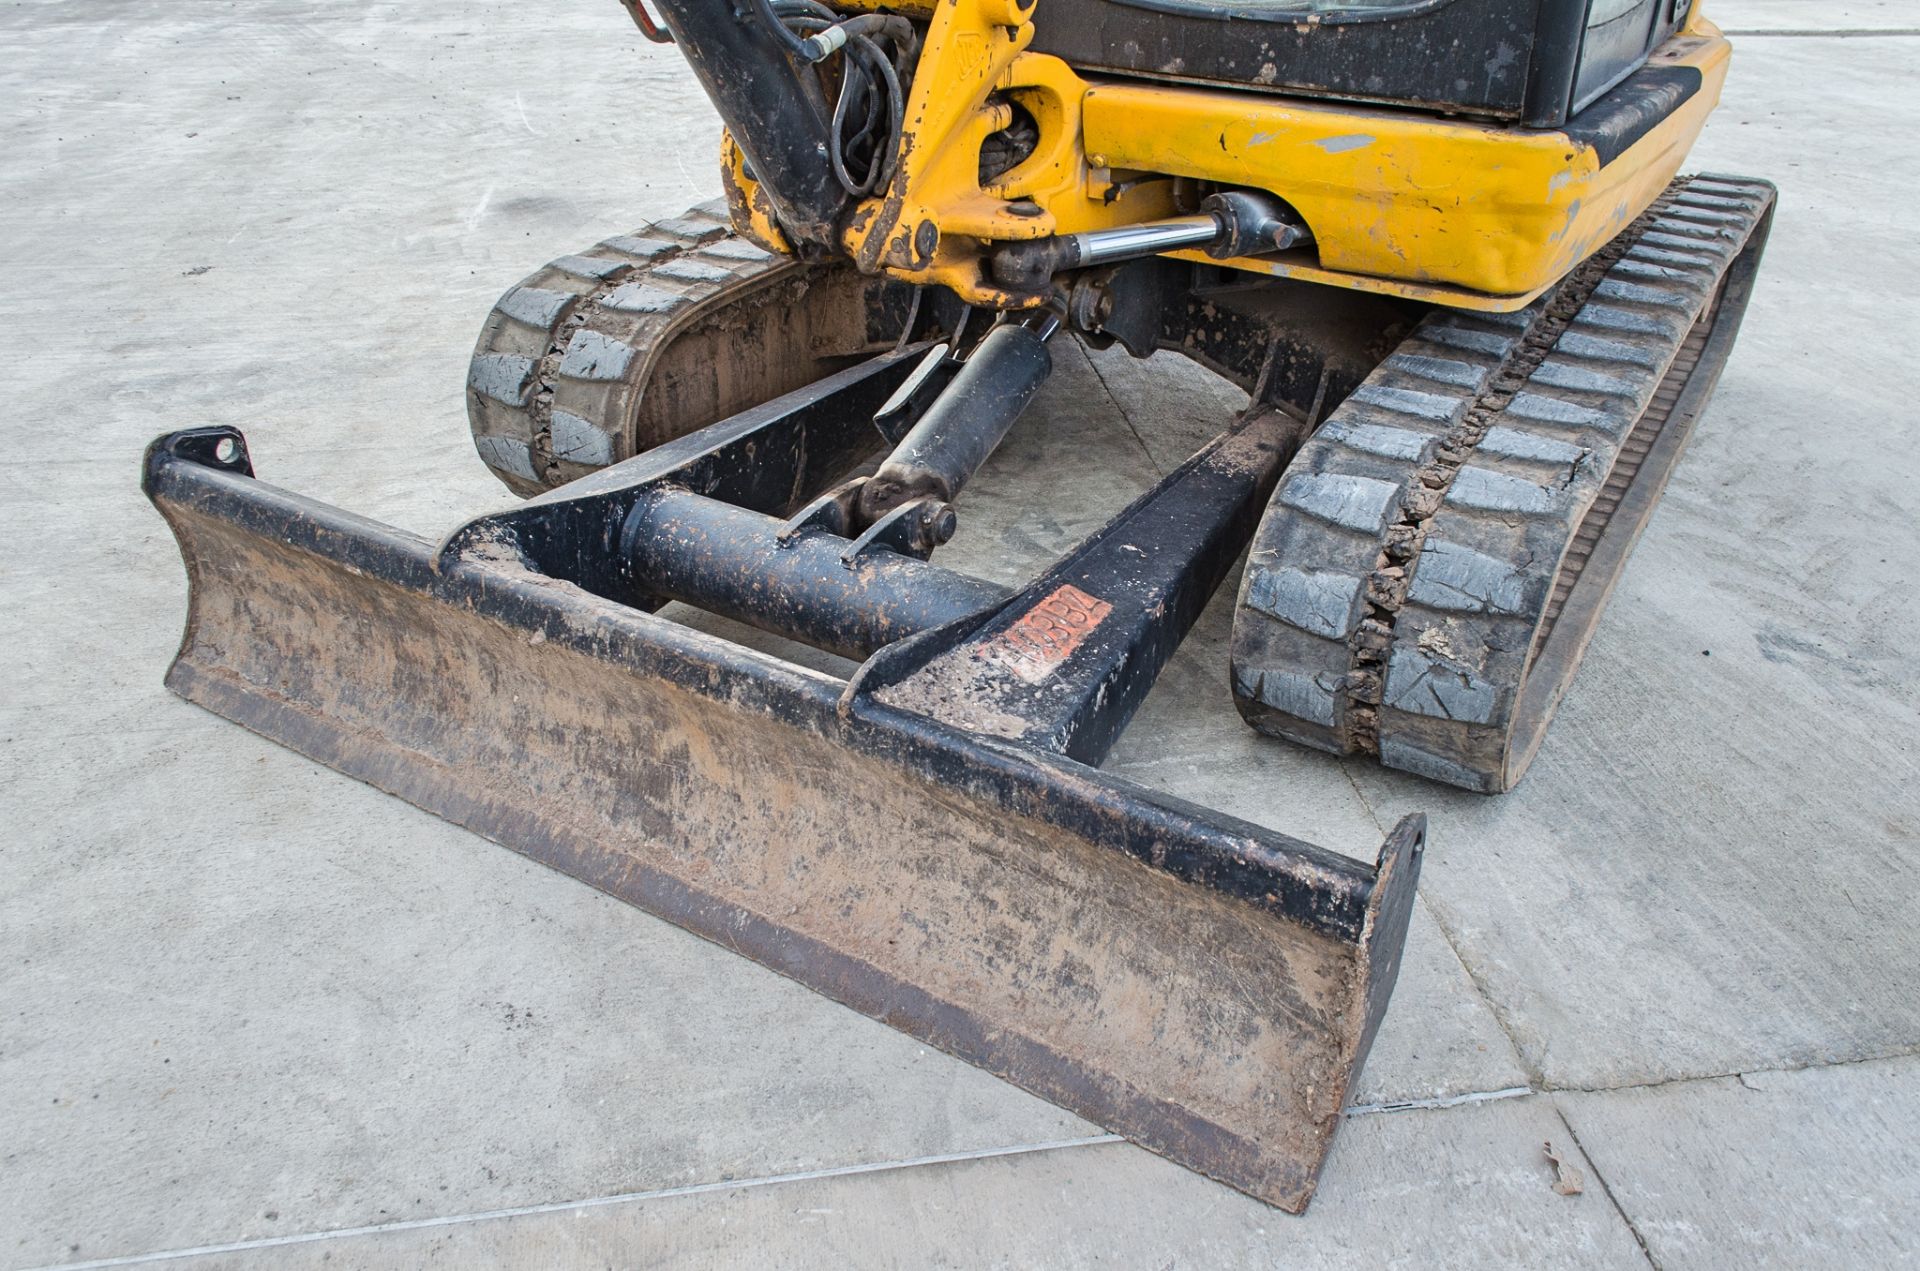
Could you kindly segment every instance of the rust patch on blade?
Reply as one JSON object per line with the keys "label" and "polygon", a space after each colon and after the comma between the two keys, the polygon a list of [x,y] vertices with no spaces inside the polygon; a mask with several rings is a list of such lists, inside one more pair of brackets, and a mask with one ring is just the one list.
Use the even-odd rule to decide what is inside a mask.
{"label": "rust patch on blade", "polygon": [[1063,584],[984,647],[982,657],[1012,672],[1029,684],[1040,684],[1062,665],[1112,611],[1112,605],[1070,584]]}

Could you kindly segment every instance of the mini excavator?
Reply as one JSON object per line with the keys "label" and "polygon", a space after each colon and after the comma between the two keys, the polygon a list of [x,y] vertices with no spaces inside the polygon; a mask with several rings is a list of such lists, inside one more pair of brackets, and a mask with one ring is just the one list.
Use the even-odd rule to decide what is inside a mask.
{"label": "mini excavator", "polygon": [[[724,123],[719,200],[558,258],[506,292],[485,320],[466,385],[477,454],[522,501],[428,541],[257,481],[245,437],[228,426],[170,432],[148,449],[143,485],[178,537],[190,578],[190,617],[170,687],[261,734],[582,879],[1275,1206],[1304,1209],[1393,987],[1427,828],[1403,820],[1369,864],[1147,789],[1098,767],[1191,625],[1241,560],[1225,686],[1245,722],[1268,736],[1492,795],[1520,780],[1726,361],[1751,291],[1776,196],[1766,181],[1679,172],[1723,86],[1730,45],[1688,0],[622,0],[646,39],[675,46]],[[1245,392],[1247,409],[1110,522],[1020,587],[1000,586],[933,559],[965,525],[963,491],[1047,381],[1057,340],[1186,357]],[[674,620],[673,601],[850,659],[837,676]]]}

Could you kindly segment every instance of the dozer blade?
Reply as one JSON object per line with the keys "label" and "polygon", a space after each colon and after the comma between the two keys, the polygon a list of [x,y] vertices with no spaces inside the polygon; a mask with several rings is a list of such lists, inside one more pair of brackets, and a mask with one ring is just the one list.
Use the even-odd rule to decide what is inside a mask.
{"label": "dozer blade", "polygon": [[[1387,838],[1373,867],[1159,794],[1047,749],[892,705],[852,685],[675,623],[529,565],[527,543],[555,544],[553,560],[614,532],[562,535],[566,515],[661,516],[696,496],[635,502],[634,465],[700,464],[753,431],[748,419],[689,463],[698,435],[574,484],[592,488],[570,502],[533,502],[497,520],[519,526],[518,546],[467,526],[444,547],[257,481],[240,435],[214,428],[162,437],[148,452],[144,487],[179,539],[191,586],[187,634],[166,681],[180,695],[255,731],[693,931],[1186,1165],[1290,1211],[1305,1208],[1395,979],[1418,873],[1425,821],[1410,817]],[[1256,515],[1290,451],[1248,430],[1229,435],[1175,477],[1242,483],[1234,496]],[[972,629],[961,623],[929,632],[941,650]],[[1208,540],[1222,574],[1240,545]]]}

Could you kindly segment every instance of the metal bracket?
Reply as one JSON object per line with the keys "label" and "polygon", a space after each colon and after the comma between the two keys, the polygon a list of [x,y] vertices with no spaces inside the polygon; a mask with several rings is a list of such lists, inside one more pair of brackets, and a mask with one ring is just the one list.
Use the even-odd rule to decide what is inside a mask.
{"label": "metal bracket", "polygon": [[951,505],[935,497],[925,497],[896,507],[873,524],[848,547],[840,559],[850,567],[872,552],[885,550],[922,560],[929,558],[934,548],[950,540],[957,527],[957,515]]}
{"label": "metal bracket", "polygon": [[956,358],[954,346],[943,345],[930,350],[902,384],[874,416],[874,424],[889,445],[897,445],[955,376],[963,363]]}

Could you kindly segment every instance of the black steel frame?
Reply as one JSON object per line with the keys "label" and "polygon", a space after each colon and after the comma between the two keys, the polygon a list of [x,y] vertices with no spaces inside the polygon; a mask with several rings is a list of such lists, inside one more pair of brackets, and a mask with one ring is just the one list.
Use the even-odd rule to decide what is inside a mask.
{"label": "black steel frame", "polygon": [[[976,655],[1067,585],[1105,600],[1109,614],[1061,660],[1043,692],[1019,677],[989,676],[984,695],[1000,710],[1024,714],[1021,729],[996,734],[1091,765],[1103,758],[1250,537],[1268,497],[1308,429],[1292,415],[1269,409],[1251,411],[1028,586],[1015,591],[876,545],[865,548],[824,528],[804,526],[797,542],[778,541],[800,518],[781,520],[766,511],[807,505],[873,433],[869,414],[925,351],[919,346],[894,351],[504,511],[470,520],[429,553],[421,540],[257,482],[245,435],[226,425],[186,429],[159,436],[146,450],[141,487],[164,513],[177,505],[410,586],[443,591],[518,625],[542,626],[541,604],[477,583],[477,570],[567,584],[635,610],[652,611],[674,598],[834,652],[877,651],[846,686],[838,709],[903,742],[930,736],[908,719],[936,713],[900,705],[899,687],[955,658]],[[1142,840],[1118,843],[1161,869],[1355,940],[1363,934],[1374,870],[1301,841],[1235,822],[1232,832],[1266,844],[1259,854],[1192,846],[1173,855]],[[931,772],[944,775],[985,755],[967,743],[943,760],[930,751]],[[1402,851],[1417,849],[1425,818],[1413,817],[1395,832]],[[1304,874],[1286,869],[1294,859],[1313,863]]]}
{"label": "black steel frame", "polygon": [[[1310,335],[1295,329],[1283,286],[1256,298],[1213,285],[1212,271],[1102,273],[1117,337],[1176,346],[1249,387],[1254,403],[1240,420],[1028,586],[1010,591],[928,561],[941,538],[908,515],[936,499],[907,502],[863,529],[851,518],[863,459],[926,405],[910,379],[934,345],[909,345],[457,530],[438,545],[256,481],[244,435],[225,426],[168,433],[148,448],[142,486],[178,536],[191,583],[188,629],[168,685],[211,710],[648,909],[1275,1205],[1304,1208],[1396,977],[1426,833],[1422,817],[1398,825],[1372,865],[1147,790],[1095,769],[1241,550],[1306,428],[1307,401],[1343,396],[1373,346],[1390,344],[1400,310],[1357,297]],[[866,661],[841,681],[652,616],[672,598]],[[1182,284],[1193,321],[1130,322]]]}

